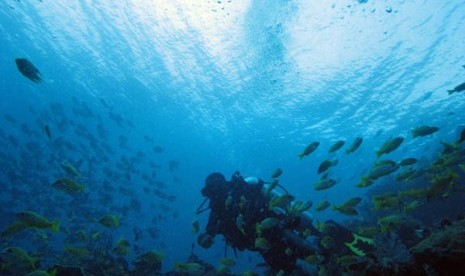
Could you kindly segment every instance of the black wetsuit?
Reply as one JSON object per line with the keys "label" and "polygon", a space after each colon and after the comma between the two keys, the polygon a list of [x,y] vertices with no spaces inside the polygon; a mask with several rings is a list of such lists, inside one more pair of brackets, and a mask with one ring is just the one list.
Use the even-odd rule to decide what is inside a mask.
{"label": "black wetsuit", "polygon": [[[217,234],[221,234],[225,237],[226,243],[235,249],[243,250],[246,249],[259,252],[270,266],[276,271],[283,270],[287,272],[294,271],[297,258],[303,258],[313,252],[297,247],[286,237],[285,232],[290,233],[297,227],[298,221],[284,217],[280,217],[268,208],[269,197],[263,192],[263,182],[256,184],[249,184],[239,175],[235,174],[229,182],[224,180],[222,184],[218,182],[214,194],[210,195],[210,206],[211,210],[208,223],[206,230],[207,234],[214,236]],[[256,224],[267,218],[277,218],[280,222],[277,226],[269,229],[263,230],[259,237],[256,229]],[[257,237],[265,238],[269,243],[269,249],[258,248],[254,245]],[[238,225],[238,218],[240,215],[243,223]]]}

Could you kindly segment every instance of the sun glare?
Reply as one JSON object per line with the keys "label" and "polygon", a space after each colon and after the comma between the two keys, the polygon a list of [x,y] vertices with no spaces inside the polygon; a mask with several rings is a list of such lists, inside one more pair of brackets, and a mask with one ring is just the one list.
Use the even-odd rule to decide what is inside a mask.
{"label": "sun glare", "polygon": [[[213,1],[167,0],[158,1],[144,0],[133,0],[133,6],[134,10],[153,34],[154,44],[158,52],[162,54],[168,69],[175,75],[190,75],[188,71],[198,66],[207,59],[218,71],[231,74],[231,64],[238,55],[235,51],[243,40],[244,18],[250,4],[250,0],[236,1]],[[189,64],[190,69],[180,65],[172,57],[180,58]]]}

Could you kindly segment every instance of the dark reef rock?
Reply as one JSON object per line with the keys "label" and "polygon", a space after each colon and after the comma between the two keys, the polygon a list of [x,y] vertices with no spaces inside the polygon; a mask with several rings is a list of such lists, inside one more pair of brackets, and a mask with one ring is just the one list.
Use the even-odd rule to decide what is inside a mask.
{"label": "dark reef rock", "polygon": [[417,264],[429,266],[441,275],[464,275],[465,269],[465,219],[447,226],[434,232],[428,237],[420,242],[415,246],[411,250]]}

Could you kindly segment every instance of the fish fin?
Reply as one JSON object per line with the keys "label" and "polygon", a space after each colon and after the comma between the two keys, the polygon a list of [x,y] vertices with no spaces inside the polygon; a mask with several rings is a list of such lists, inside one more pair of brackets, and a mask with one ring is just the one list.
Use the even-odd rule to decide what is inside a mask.
{"label": "fish fin", "polygon": [[353,233],[353,235],[355,239],[355,241],[359,240],[370,245],[373,245],[374,243],[373,239],[372,238],[368,238],[368,237],[361,236],[355,233]]}
{"label": "fish fin", "polygon": [[366,253],[362,250],[360,249],[355,246],[356,241],[355,239],[352,243],[348,243],[346,242],[345,244],[351,251],[357,255],[362,257],[366,255]]}
{"label": "fish fin", "polygon": [[454,90],[447,90],[449,96],[450,95],[452,94],[456,91]]}
{"label": "fish fin", "polygon": [[59,228],[60,222],[61,221],[57,220],[53,222],[52,225],[51,230],[56,233],[60,232],[59,231]]}
{"label": "fish fin", "polygon": [[80,185],[79,189],[80,191],[80,192],[84,193],[85,191],[85,186],[84,185]]}

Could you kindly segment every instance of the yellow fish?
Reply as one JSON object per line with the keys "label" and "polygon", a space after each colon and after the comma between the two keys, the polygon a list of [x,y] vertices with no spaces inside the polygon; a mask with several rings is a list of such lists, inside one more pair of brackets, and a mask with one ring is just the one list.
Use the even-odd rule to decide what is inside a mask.
{"label": "yellow fish", "polygon": [[113,249],[113,252],[121,256],[128,256],[130,253],[130,248],[129,250],[130,244],[128,240],[124,238],[120,238]]}
{"label": "yellow fish", "polygon": [[9,260],[11,263],[16,264],[28,265],[35,270],[36,266],[36,265],[39,260],[39,258],[30,256],[25,250],[19,247],[8,247],[4,249],[0,252],[4,255],[5,255],[5,259]]}
{"label": "yellow fish", "polygon": [[60,164],[60,165],[63,170],[70,175],[77,178],[81,178],[81,175],[76,168],[75,168],[67,161],[65,161]]}
{"label": "yellow fish", "polygon": [[119,226],[119,217],[115,215],[105,215],[99,219],[99,223],[104,226],[107,227],[111,228],[115,228]]}
{"label": "yellow fish", "polygon": [[49,228],[54,232],[59,232],[59,226],[60,222],[58,221],[50,221],[46,218],[33,212],[29,211],[22,211],[16,214],[19,219],[19,221],[23,223],[29,227],[41,229],[45,229]]}
{"label": "yellow fish", "polygon": [[270,244],[268,240],[262,237],[259,237],[255,239],[255,247],[259,249],[261,249],[266,251],[270,249]]}
{"label": "yellow fish", "polygon": [[205,268],[200,264],[195,262],[191,262],[183,263],[176,262],[175,265],[175,269],[185,272],[191,275],[204,275],[205,271]]}
{"label": "yellow fish", "polygon": [[85,192],[85,186],[74,181],[66,178],[61,178],[63,179],[59,179],[52,184],[52,187],[70,194],[82,193]]}

